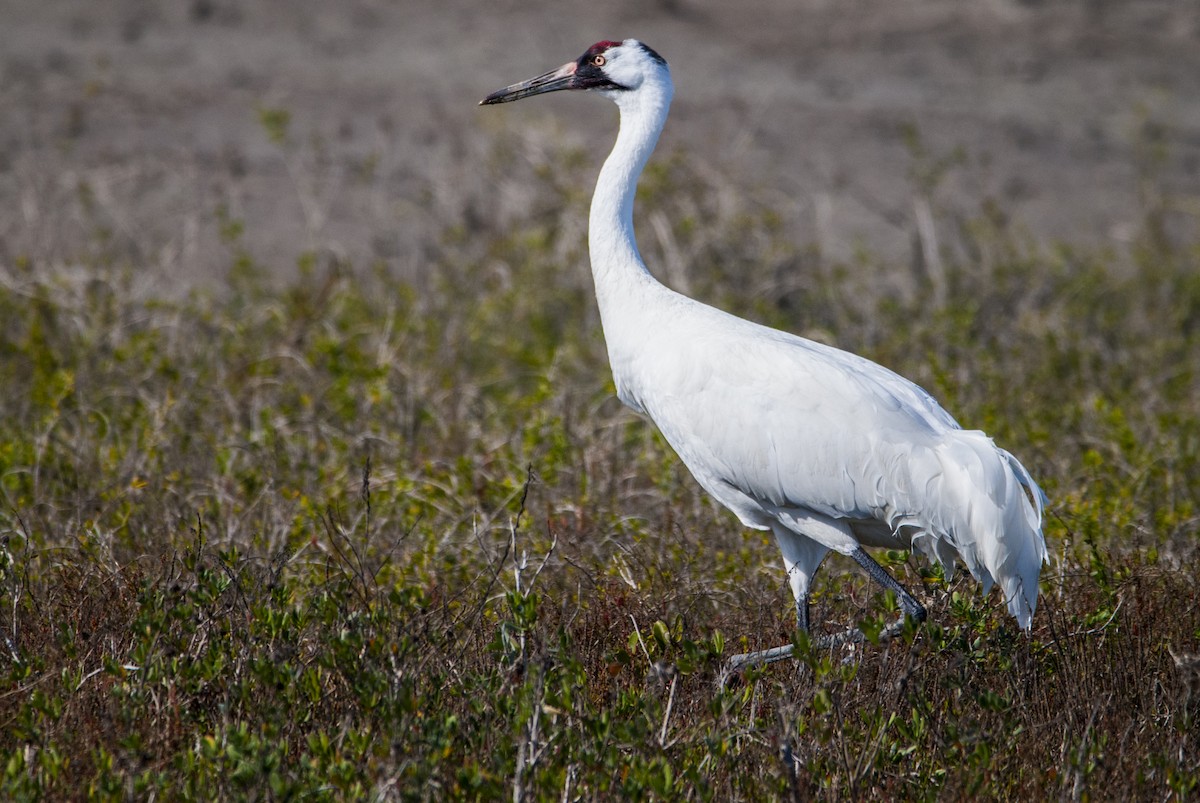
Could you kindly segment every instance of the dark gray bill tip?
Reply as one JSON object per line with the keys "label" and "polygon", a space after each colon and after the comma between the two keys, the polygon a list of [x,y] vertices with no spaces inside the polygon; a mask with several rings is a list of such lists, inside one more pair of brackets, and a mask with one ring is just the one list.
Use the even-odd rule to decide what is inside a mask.
{"label": "dark gray bill tip", "polygon": [[479,102],[479,106],[488,105],[492,105],[512,101],[518,98],[511,94],[506,90],[499,90],[490,94]]}
{"label": "dark gray bill tip", "polygon": [[478,103],[480,106],[487,105],[493,105],[515,101],[525,97],[533,93],[525,92],[515,92],[510,89],[504,89],[490,94]]}
{"label": "dark gray bill tip", "polygon": [[575,88],[574,83],[574,77],[576,66],[575,62],[570,62],[555,70],[536,77],[504,88],[490,94],[481,101],[479,105],[491,105],[519,100],[523,98],[555,91]]}

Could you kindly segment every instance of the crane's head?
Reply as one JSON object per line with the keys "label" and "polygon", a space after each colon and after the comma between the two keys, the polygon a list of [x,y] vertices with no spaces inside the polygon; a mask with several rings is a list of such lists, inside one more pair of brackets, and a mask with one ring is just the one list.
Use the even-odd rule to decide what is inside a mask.
{"label": "crane's head", "polygon": [[669,71],[664,59],[652,49],[635,39],[628,39],[622,42],[601,41],[589,48],[578,60],[570,62],[555,70],[494,92],[481,101],[479,105],[489,105],[513,101],[539,94],[561,90],[595,90],[618,101],[623,94],[634,92],[648,83],[670,87]]}

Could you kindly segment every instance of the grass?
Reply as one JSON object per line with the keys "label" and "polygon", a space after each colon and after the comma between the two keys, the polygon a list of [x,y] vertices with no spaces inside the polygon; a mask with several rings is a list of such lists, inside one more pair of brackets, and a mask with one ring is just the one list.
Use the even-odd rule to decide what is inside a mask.
{"label": "grass", "polygon": [[[521,151],[532,211],[518,219],[478,210],[431,241],[428,273],[408,278],[386,266],[350,266],[314,253],[283,283],[240,244],[246,223],[221,213],[229,260],[228,288],[176,297],[145,290],[143,265],[98,246],[69,267],[18,257],[0,268],[0,722],[0,796],[11,799],[699,799],[1189,799],[1200,781],[1199,551],[1200,441],[1200,245],[1168,239],[1148,209],[1145,233],[1127,254],[1027,243],[987,204],[977,213],[933,208],[944,237],[940,268],[871,256],[843,265],[789,242],[769,210],[679,154],[652,165],[640,198],[644,249],[653,264],[686,266],[690,292],[740,313],[861,352],[922,383],[968,426],[983,428],[1021,457],[1051,497],[1041,607],[1027,636],[967,577],[947,577],[900,552],[879,556],[930,608],[930,621],[893,642],[823,653],[797,644],[798,660],[726,678],[725,657],[796,637],[776,548],[708,501],[651,428],[614,401],[582,246],[590,159],[502,139],[489,170],[498,177]],[[879,624],[893,609],[848,563],[831,558],[818,580],[813,616],[825,627]]]}

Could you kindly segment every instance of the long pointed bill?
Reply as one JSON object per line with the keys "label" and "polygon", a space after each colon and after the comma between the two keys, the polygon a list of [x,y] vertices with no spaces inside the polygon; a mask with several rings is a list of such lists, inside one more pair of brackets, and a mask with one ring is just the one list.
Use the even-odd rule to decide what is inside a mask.
{"label": "long pointed bill", "polygon": [[576,62],[569,62],[558,69],[526,81],[515,84],[494,92],[481,101],[479,105],[489,105],[514,101],[534,95],[573,88],[572,84],[577,67]]}

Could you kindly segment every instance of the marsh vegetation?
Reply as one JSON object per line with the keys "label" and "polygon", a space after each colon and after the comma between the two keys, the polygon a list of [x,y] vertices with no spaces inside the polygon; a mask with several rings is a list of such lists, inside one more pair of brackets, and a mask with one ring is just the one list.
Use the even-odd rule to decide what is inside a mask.
{"label": "marsh vegetation", "polygon": [[[613,394],[587,272],[583,224],[595,163],[535,131],[499,134],[481,162],[482,180],[520,189],[520,204],[436,197],[447,222],[424,243],[427,270],[414,275],[312,249],[289,274],[244,246],[246,221],[218,208],[226,282],[184,294],[157,292],[135,250],[103,228],[71,259],[53,263],[16,254],[0,265],[0,720],[0,797],[183,799],[733,799],[1190,798],[1200,779],[1200,591],[1200,246],[1165,230],[1160,196],[1150,196],[1139,233],[1122,252],[1045,244],[1023,236],[993,202],[949,210],[937,204],[937,174],[954,166],[913,146],[914,196],[927,204],[935,229],[916,230],[914,252],[836,260],[788,237],[767,197],[679,151],[653,162],[638,199],[643,251],[668,282],[737,313],[859,352],[923,384],[967,427],[982,428],[1023,460],[1050,497],[1041,604],[1030,635],[1018,632],[998,599],[899,552],[879,556],[931,608],[928,622],[892,642],[822,653],[798,644],[796,661],[726,677],[724,657],[793,638],[794,617],[774,544],[707,500],[650,426],[622,409]],[[850,564],[832,559],[819,577],[813,616],[827,627],[878,627],[892,608]]]}

